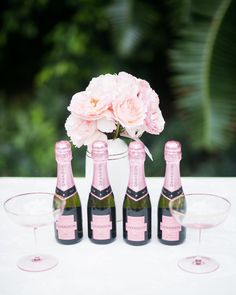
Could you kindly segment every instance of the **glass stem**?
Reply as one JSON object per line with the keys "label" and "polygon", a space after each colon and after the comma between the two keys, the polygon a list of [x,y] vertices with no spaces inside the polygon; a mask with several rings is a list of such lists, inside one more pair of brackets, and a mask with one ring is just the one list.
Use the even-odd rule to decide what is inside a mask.
{"label": "glass stem", "polygon": [[202,259],[200,253],[201,238],[202,234],[202,229],[199,229],[198,234],[198,244],[197,251],[195,259],[195,262],[193,262],[197,265],[201,265],[202,263]]}
{"label": "glass stem", "polygon": [[39,228],[35,227],[33,228],[34,236],[34,240],[35,250],[35,254],[32,260],[33,262],[37,262],[41,260],[40,256],[38,254],[38,249],[37,234],[37,229]]}

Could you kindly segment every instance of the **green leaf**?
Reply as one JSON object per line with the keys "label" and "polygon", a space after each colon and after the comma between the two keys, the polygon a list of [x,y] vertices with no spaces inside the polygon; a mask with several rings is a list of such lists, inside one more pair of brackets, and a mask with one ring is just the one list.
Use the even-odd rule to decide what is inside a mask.
{"label": "green leaf", "polygon": [[175,45],[174,49],[170,51],[171,63],[174,73],[172,81],[172,85],[177,97],[176,103],[182,118],[186,126],[191,126],[191,138],[192,146],[199,149],[202,148],[208,150],[226,149],[231,142],[235,133],[236,101],[235,76],[236,78],[236,54],[235,50],[236,46],[235,17],[234,13],[236,6],[235,1],[227,0],[209,1],[192,1],[192,14],[189,22],[184,29],[180,28],[180,35]]}

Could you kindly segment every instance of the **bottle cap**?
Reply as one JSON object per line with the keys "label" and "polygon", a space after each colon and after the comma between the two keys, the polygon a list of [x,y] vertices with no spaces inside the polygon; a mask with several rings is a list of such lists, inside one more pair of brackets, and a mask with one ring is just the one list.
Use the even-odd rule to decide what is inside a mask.
{"label": "bottle cap", "polygon": [[55,145],[55,155],[56,161],[70,161],[72,160],[72,156],[71,145],[69,141],[57,141]]}
{"label": "bottle cap", "polygon": [[129,144],[129,159],[145,159],[146,156],[145,151],[144,144],[140,141],[134,141]]}
{"label": "bottle cap", "polygon": [[182,158],[181,146],[180,142],[172,140],[167,142],[166,141],[164,152],[164,156],[166,161],[180,161]]}
{"label": "bottle cap", "polygon": [[108,147],[106,142],[99,140],[97,141],[95,141],[92,145],[92,150],[91,155],[92,153],[92,158],[95,160],[99,160],[106,161],[108,158]]}

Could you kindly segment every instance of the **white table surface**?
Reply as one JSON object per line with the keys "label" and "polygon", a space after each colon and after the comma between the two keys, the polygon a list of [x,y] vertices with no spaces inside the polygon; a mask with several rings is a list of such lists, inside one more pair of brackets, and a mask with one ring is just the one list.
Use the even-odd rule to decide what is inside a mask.
{"label": "white table surface", "polygon": [[236,294],[236,178],[183,178],[182,183],[185,193],[194,192],[202,192],[215,193],[226,197],[231,201],[232,207],[227,220],[220,226],[203,232],[201,249],[201,253],[213,257],[220,262],[220,268],[212,273],[201,275],[192,274],[184,272],[178,268],[177,261],[181,258],[195,253],[197,242],[197,232],[188,229],[186,242],[178,246],[166,246],[159,243],[156,236],[156,207],[163,182],[163,178],[148,178],[147,182],[153,206],[153,229],[151,242],[145,246],[135,247],[126,244],[122,239],[121,223],[118,223],[118,236],[114,243],[107,245],[96,245],[90,242],[87,237],[86,210],[86,204],[90,186],[86,184],[85,178],[76,178],[76,185],[82,199],[84,228],[84,238],[79,244],[67,246],[56,243],[52,226],[41,228],[38,233],[39,247],[42,252],[55,255],[59,258],[59,265],[50,271],[38,273],[30,273],[19,270],[16,266],[16,261],[23,255],[31,253],[34,248],[33,235],[30,229],[24,228],[15,224],[9,219],[2,206],[4,200],[15,194],[32,191],[46,191],[51,192],[55,191],[56,178],[0,178],[0,295],[37,295],[94,294],[111,295],[115,294],[144,295],[165,295],[172,294],[190,295],[198,294],[231,295]]}

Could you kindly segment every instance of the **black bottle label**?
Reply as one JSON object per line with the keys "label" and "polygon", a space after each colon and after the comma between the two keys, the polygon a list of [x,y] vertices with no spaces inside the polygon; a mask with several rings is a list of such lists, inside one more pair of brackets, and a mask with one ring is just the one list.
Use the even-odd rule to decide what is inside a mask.
{"label": "black bottle label", "polygon": [[[185,239],[186,231],[185,233],[185,228],[183,227],[179,224],[177,222],[171,214],[170,210],[167,204],[167,207],[165,207],[159,206],[158,211],[158,237],[161,242],[168,245],[178,245],[182,243]],[[183,190],[181,186],[180,188],[172,192],[168,190],[165,188],[162,189],[162,197],[163,197],[168,200],[167,203],[171,200],[180,196],[184,196]],[[185,205],[183,201],[183,209]]]}
{"label": "black bottle label", "polygon": [[181,187],[175,191],[172,192],[163,187],[162,190],[162,195],[166,198],[170,200],[171,200],[181,195],[182,193],[183,195],[183,191],[182,187]]}
{"label": "black bottle label", "polygon": [[146,186],[144,189],[143,189],[137,192],[134,191],[128,187],[126,192],[127,196],[135,201],[138,201],[144,198],[148,195],[148,191]]}
{"label": "black bottle label", "polygon": [[112,192],[111,186],[109,186],[105,189],[101,191],[97,189],[93,186],[91,186],[91,195],[95,197],[100,200],[102,200],[109,196]]}
{"label": "black bottle label", "polygon": [[56,194],[63,197],[64,198],[68,198],[75,194],[77,191],[75,186],[72,187],[65,191],[63,191],[60,189],[56,187]]}

